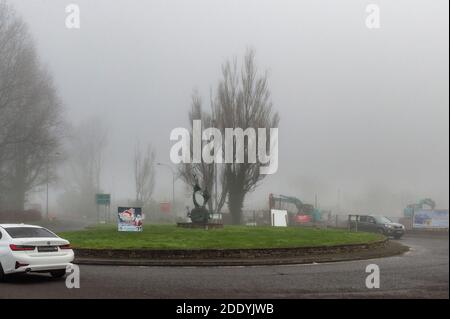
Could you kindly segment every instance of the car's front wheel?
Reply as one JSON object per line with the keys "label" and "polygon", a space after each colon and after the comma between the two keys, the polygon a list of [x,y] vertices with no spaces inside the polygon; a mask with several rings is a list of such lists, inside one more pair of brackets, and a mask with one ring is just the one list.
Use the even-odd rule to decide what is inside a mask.
{"label": "car's front wheel", "polygon": [[61,278],[65,276],[66,274],[66,270],[64,269],[60,270],[51,271],[50,273],[53,278]]}

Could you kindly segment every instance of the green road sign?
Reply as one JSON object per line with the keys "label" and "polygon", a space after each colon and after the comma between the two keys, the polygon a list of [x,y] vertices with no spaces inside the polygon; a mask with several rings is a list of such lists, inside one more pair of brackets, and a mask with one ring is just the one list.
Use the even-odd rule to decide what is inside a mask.
{"label": "green road sign", "polygon": [[96,194],[96,204],[99,205],[110,205],[110,200],[111,198],[110,194]]}

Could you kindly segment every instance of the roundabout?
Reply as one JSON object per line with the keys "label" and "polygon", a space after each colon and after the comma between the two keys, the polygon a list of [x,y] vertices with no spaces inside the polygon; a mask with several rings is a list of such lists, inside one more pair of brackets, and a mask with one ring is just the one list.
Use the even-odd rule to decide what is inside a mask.
{"label": "roundabout", "polygon": [[397,255],[406,252],[408,248],[396,242],[390,241],[383,236],[377,234],[331,229],[305,228],[292,227],[287,228],[230,226],[219,229],[188,229],[167,225],[148,225],[143,232],[135,233],[117,232],[113,226],[101,226],[80,231],[61,233],[72,243],[76,256],[76,262],[80,264],[143,266],[233,266],[300,264],[367,259]]}

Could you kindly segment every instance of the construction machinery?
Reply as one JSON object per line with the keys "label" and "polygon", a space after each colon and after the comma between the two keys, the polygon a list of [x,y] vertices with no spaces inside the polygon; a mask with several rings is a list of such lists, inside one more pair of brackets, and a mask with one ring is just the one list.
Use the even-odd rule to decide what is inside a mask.
{"label": "construction machinery", "polygon": [[404,210],[404,216],[407,217],[412,217],[414,214],[416,212],[427,208],[431,210],[435,210],[436,204],[433,199],[428,198],[424,198],[426,199],[422,199],[416,203],[412,204],[409,204]]}
{"label": "construction machinery", "polygon": [[291,196],[279,195],[269,194],[269,208],[274,209],[287,210],[289,217],[289,224],[292,225],[304,224],[321,220],[321,215],[320,210],[316,209],[313,205],[304,203],[299,199],[295,197]]}

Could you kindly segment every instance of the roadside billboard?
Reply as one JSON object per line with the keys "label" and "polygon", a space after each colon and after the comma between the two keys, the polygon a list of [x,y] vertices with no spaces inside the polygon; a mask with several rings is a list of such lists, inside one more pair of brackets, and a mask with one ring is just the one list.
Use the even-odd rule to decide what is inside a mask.
{"label": "roadside billboard", "polygon": [[286,210],[283,210],[271,209],[271,225],[275,227],[287,227],[288,221],[287,213],[288,214]]}
{"label": "roadside billboard", "polygon": [[143,219],[142,212],[142,208],[138,207],[118,207],[118,231],[127,231],[138,232],[143,230],[143,225],[142,221]]}
{"label": "roadside billboard", "polygon": [[413,228],[449,228],[449,210],[419,210],[414,213]]}

